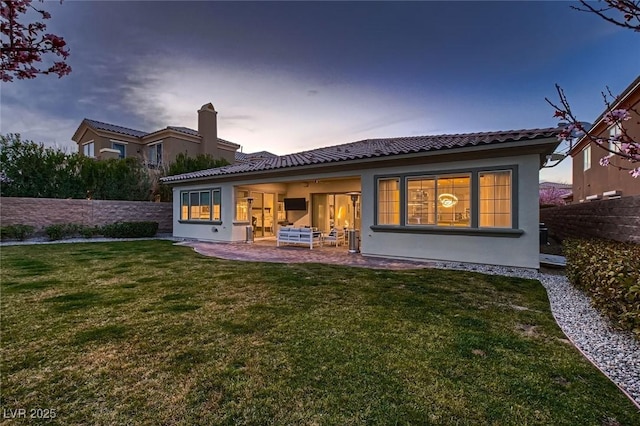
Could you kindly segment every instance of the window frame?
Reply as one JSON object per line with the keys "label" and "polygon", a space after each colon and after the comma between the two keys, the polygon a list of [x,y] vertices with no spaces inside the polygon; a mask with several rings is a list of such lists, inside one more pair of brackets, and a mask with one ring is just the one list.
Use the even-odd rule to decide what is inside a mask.
{"label": "window frame", "polygon": [[616,123],[609,128],[609,147],[608,145],[609,150],[615,153],[620,152],[620,148],[617,140],[614,142],[615,139],[623,134],[623,130],[622,123]]}
{"label": "window frame", "polygon": [[[234,224],[251,224],[250,218],[251,216],[248,210],[248,203],[247,198],[250,197],[251,192],[248,188],[242,187],[234,187]],[[238,209],[240,206],[239,201],[243,200],[246,204],[246,210],[247,218],[243,219],[238,217]],[[245,196],[240,196],[240,192],[246,193]]]}
{"label": "window frame", "polygon": [[[473,192],[473,175],[469,172],[462,172],[460,173],[442,173],[418,175],[408,175],[404,177],[405,205],[404,203],[405,217],[404,226],[416,227],[423,226],[431,226],[441,228],[471,228],[472,226],[471,218],[469,218],[469,225],[453,225],[447,226],[438,224],[438,218],[439,210],[437,201],[441,193],[438,182],[442,179],[465,178],[469,178],[469,201],[471,210],[473,206],[471,196]],[[409,223],[409,182],[412,180],[433,180],[435,197],[433,202],[434,208],[434,222],[432,223],[420,224],[422,223],[415,224]],[[441,194],[447,194],[449,193],[443,192]]]}
{"label": "window frame", "polygon": [[[519,237],[525,233],[519,227],[519,202],[518,195],[519,185],[518,172],[519,166],[515,164],[484,167],[473,167],[462,169],[454,169],[432,170],[419,172],[399,173],[374,175],[374,223],[370,228],[375,232],[390,232],[423,234],[454,234],[511,237]],[[448,175],[461,175],[470,174],[470,193],[471,217],[469,226],[446,226],[422,224],[407,224],[407,214],[408,180],[413,178],[426,177],[434,177]],[[480,173],[502,172],[502,171],[510,171],[511,181],[511,226],[506,228],[500,227],[480,227]],[[380,224],[378,220],[378,181],[391,178],[400,178],[400,225],[394,225]]]}
{"label": "window frame", "polygon": [[[148,164],[152,166],[161,166],[163,163],[164,150],[163,147],[163,140],[159,140],[161,141],[156,141],[147,145],[148,159]],[[160,156],[159,154],[160,161],[158,161],[158,148],[160,148]]]}
{"label": "window frame", "polygon": [[376,184],[375,197],[376,202],[375,207],[375,224],[380,224],[380,211],[379,207],[380,189],[379,185],[381,181],[397,181],[398,189],[398,201],[400,205],[398,209],[398,224],[388,223],[383,223],[380,225],[387,226],[398,226],[402,224],[402,213],[403,215],[402,206],[403,201],[402,198],[403,191],[402,190],[402,179],[400,175],[391,176],[379,177],[375,179]]}
{"label": "window frame", "polygon": [[[83,148],[83,154],[85,157],[92,158],[96,158],[95,155],[95,140],[91,140],[82,144]],[[90,151],[92,155],[86,153],[87,149],[87,148],[91,147]]]}
{"label": "window frame", "polygon": [[[477,213],[478,221],[478,229],[513,229],[515,210],[516,205],[513,201],[515,196],[513,189],[514,183],[513,170],[509,169],[504,169],[500,170],[482,170],[478,172],[478,182],[477,180],[478,188],[478,209]],[[482,199],[481,194],[482,188],[480,185],[481,181],[480,180],[482,174],[492,174],[503,173],[508,171],[510,180],[509,182],[511,191],[510,196],[510,210],[509,212],[511,225],[506,227],[498,226],[486,226],[481,225],[482,205]],[[501,214],[493,212],[494,215]]]}
{"label": "window frame", "polygon": [[[112,149],[114,149],[120,151],[119,158],[122,159],[126,157],[126,152],[127,144],[126,142],[116,141],[111,141],[112,143]],[[121,146],[122,150],[119,149],[115,146]]]}
{"label": "window frame", "polygon": [[[184,190],[180,191],[179,203],[179,223],[206,224],[222,224],[222,192],[221,188],[217,187],[215,188],[211,188]],[[192,217],[192,200],[193,195],[198,195],[198,206],[203,206],[200,202],[203,193],[208,194],[209,200],[209,218],[204,218],[206,219]],[[220,218],[214,218],[214,214],[216,210],[217,205]],[[186,206],[187,218],[184,218],[185,196],[187,202]],[[218,202],[216,205],[216,194]]]}
{"label": "window frame", "polygon": [[586,171],[591,169],[592,164],[591,145],[587,145],[582,151],[583,157],[583,171]]}

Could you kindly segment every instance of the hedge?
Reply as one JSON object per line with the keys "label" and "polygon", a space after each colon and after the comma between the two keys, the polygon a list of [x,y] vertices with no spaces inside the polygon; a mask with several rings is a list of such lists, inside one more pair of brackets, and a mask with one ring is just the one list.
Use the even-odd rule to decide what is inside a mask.
{"label": "hedge", "polygon": [[105,237],[116,238],[133,238],[152,237],[156,234],[158,227],[158,222],[146,221],[148,222],[120,222],[106,225],[101,228],[101,232]]}
{"label": "hedge", "polygon": [[567,277],[572,284],[586,292],[591,299],[594,306],[613,321],[614,325],[631,331],[640,339],[640,245],[631,243],[624,243],[600,240],[582,240],[568,239],[563,243],[564,251],[567,261]]}
{"label": "hedge", "polygon": [[22,241],[31,236],[34,231],[34,227],[29,225],[19,224],[12,225],[4,226],[0,227],[0,239],[4,241],[5,240],[18,240]]}

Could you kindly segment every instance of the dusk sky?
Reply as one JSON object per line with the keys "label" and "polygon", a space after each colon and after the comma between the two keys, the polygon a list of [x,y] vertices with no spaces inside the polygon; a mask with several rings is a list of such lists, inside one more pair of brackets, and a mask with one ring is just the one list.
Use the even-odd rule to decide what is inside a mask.
{"label": "dusk sky", "polygon": [[[557,126],[545,97],[555,98],[555,82],[564,88],[579,119],[591,122],[605,109],[600,92],[608,86],[617,94],[627,87],[640,73],[640,34],[611,25],[593,15],[572,10],[569,2],[236,2],[80,1],[66,0],[60,5],[57,0],[40,5],[51,13],[48,30],[65,38],[70,48],[72,73],[67,77],[47,76],[1,84],[0,133],[21,133],[23,138],[76,151],[71,137],[84,117],[150,132],[170,125],[197,128],[197,109],[211,101],[218,112],[218,137],[240,144],[244,152],[264,150],[283,154],[370,138],[459,133]],[[541,172],[541,180],[571,181],[569,160],[561,166]]]}

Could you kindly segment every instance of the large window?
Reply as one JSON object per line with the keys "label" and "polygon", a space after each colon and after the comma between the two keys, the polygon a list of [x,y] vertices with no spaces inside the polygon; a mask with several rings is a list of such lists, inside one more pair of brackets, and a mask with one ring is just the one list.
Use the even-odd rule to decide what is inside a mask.
{"label": "large window", "polygon": [[386,178],[378,180],[378,224],[385,225],[400,225],[400,178]]}
{"label": "large window", "polygon": [[482,228],[512,228],[517,225],[517,218],[514,218],[514,178],[517,168],[513,166],[500,170],[485,170],[477,169],[469,171],[419,176],[409,175],[377,178],[377,204],[376,225],[389,225],[420,229],[443,227]]}
{"label": "large window", "polygon": [[480,227],[495,227],[510,228],[512,225],[512,204],[511,171],[499,171],[495,172],[483,172],[479,173],[480,190],[480,200],[479,223]]}
{"label": "large window", "polygon": [[470,226],[471,180],[469,173],[461,175],[449,175],[411,178],[407,178],[406,225],[412,225],[462,226],[466,227]]}
{"label": "large window", "polygon": [[90,141],[90,142],[83,144],[83,152],[84,156],[89,157],[95,157],[95,146],[94,141]]}
{"label": "large window", "polygon": [[221,221],[221,194],[219,189],[196,191],[185,191],[181,193],[181,220],[188,221]]}

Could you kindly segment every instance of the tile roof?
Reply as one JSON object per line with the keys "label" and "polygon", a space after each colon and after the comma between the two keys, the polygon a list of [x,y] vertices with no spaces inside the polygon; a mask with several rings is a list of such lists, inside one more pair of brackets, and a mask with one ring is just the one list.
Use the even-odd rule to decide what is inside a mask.
{"label": "tile roof", "polygon": [[407,137],[366,140],[322,148],[247,162],[242,162],[227,166],[166,177],[161,180],[165,182],[174,182],[201,178],[260,171],[264,171],[299,166],[330,163],[424,152],[505,143],[554,137],[559,133],[559,129],[554,128],[518,130],[478,133]]}
{"label": "tile roof", "polygon": [[136,137],[143,137],[149,133],[145,132],[116,125],[111,124],[89,119],[85,118],[84,121],[92,127],[96,129],[108,131],[125,135]]}
{"label": "tile roof", "polygon": [[571,190],[572,188],[572,184],[561,183],[559,182],[552,182],[544,181],[539,183],[539,188],[542,189],[549,189],[554,188],[552,189],[567,190]]}
{"label": "tile roof", "polygon": [[260,151],[258,152],[251,153],[235,152],[235,160],[238,162],[247,162],[254,161],[260,159],[273,158],[278,156],[267,151]]}
{"label": "tile roof", "polygon": [[[96,129],[108,131],[121,134],[139,138],[145,137],[166,130],[170,130],[198,137],[201,135],[195,130],[190,128],[179,126],[168,126],[165,128],[157,130],[153,132],[145,132],[120,126],[85,118],[84,121],[90,126]],[[219,138],[218,141],[221,142],[239,147],[241,146],[235,143]]]}
{"label": "tile roof", "polygon": [[199,135],[198,131],[186,127],[178,126],[167,126],[166,130],[167,129],[172,130],[184,133],[195,136],[199,136]]}

